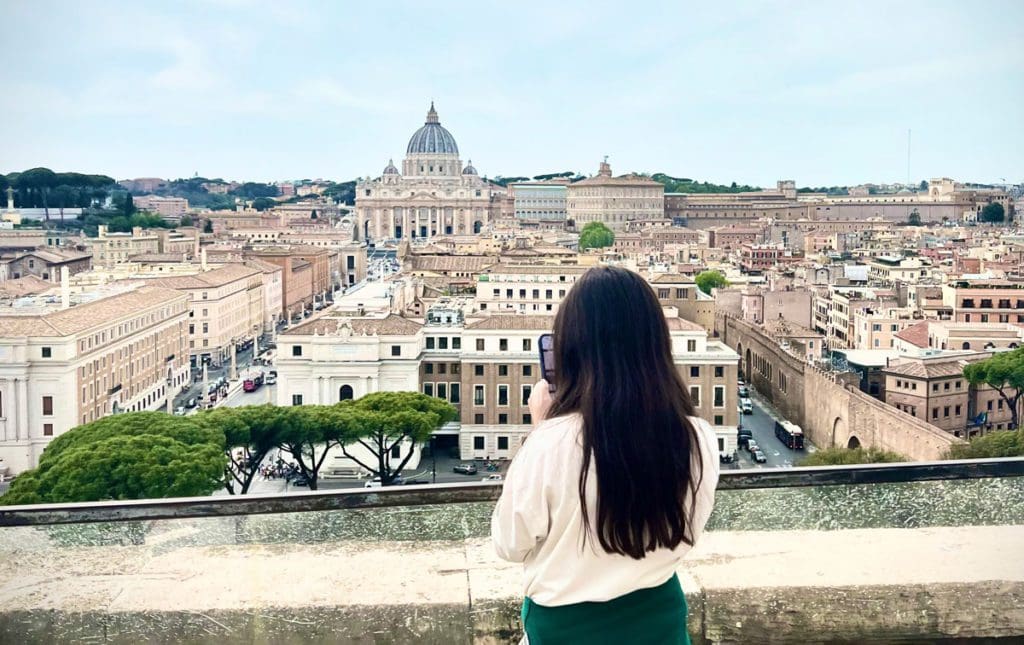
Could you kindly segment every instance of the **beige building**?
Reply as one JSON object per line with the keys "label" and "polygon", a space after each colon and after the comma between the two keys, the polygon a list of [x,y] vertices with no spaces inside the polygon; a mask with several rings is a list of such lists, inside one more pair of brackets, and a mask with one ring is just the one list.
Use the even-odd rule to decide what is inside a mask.
{"label": "beige building", "polygon": [[432,103],[425,124],[413,134],[409,141],[401,173],[390,160],[380,177],[359,182],[356,188],[356,232],[354,238],[360,240],[431,238],[437,235],[477,234],[487,225],[505,190],[482,179],[471,162],[463,166],[455,139],[440,123]]}
{"label": "beige building", "polygon": [[136,288],[99,289],[75,295],[65,294],[68,307],[46,304],[41,298],[38,305],[0,308],[0,459],[15,473],[35,466],[43,449],[53,438],[74,427],[120,411],[164,409],[168,397],[177,393],[189,381],[188,340],[189,303],[186,293],[158,286],[140,286]]}
{"label": "beige building", "polygon": [[665,219],[664,185],[648,178],[636,175],[613,177],[610,165],[604,160],[599,166],[599,175],[567,185],[566,201],[567,220],[579,231],[589,222],[601,222],[615,230],[625,229],[630,223]]}
{"label": "beige building", "polygon": [[109,267],[130,261],[133,256],[145,254],[164,253],[193,257],[199,253],[199,230],[191,227],[178,230],[146,229],[134,227],[131,233],[110,233],[105,225],[99,225],[97,238],[85,238],[84,243],[93,256],[93,266],[102,267]]}
{"label": "beige building", "polygon": [[188,200],[180,197],[166,197],[151,195],[133,197],[133,203],[136,208],[141,211],[147,211],[158,215],[165,219],[173,221],[179,221],[188,211]]}
{"label": "beige building", "polygon": [[189,352],[196,366],[208,361],[217,366],[229,360],[232,347],[261,333],[265,325],[263,278],[264,273],[261,269],[241,264],[227,264],[216,269],[189,276],[155,278],[151,283],[185,292],[189,297]]}
{"label": "beige building", "polygon": [[573,265],[555,266],[531,264],[518,265],[508,264],[499,264],[487,268],[476,277],[476,304],[481,312],[498,313],[556,314],[558,306],[576,280],[586,272],[587,267]]}

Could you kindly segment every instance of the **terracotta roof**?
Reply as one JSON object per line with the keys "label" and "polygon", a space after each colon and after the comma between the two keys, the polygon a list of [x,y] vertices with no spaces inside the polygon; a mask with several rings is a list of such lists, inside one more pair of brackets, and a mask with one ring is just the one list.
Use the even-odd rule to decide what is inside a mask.
{"label": "terracotta roof", "polygon": [[50,263],[62,263],[80,260],[92,257],[92,253],[88,253],[72,251],[62,250],[54,248],[38,249],[24,254],[20,257],[34,256]]}
{"label": "terracotta roof", "polygon": [[454,271],[479,272],[491,267],[497,263],[496,258],[480,255],[413,255],[409,257],[412,271]]}
{"label": "terracotta roof", "polygon": [[929,330],[930,322],[926,320],[914,324],[904,328],[893,335],[896,337],[918,347],[924,348],[928,347]]}
{"label": "terracotta roof", "polygon": [[882,371],[888,374],[899,375],[914,378],[938,378],[960,376],[965,366],[971,363],[988,357],[989,353],[978,353],[971,355],[935,358],[915,359],[902,359],[900,363],[883,369]]}
{"label": "terracotta roof", "polygon": [[177,289],[196,289],[218,287],[260,273],[258,269],[235,263],[230,263],[209,271],[188,276],[176,276],[153,279],[149,282],[157,285]]}
{"label": "terracotta roof", "polygon": [[691,276],[686,276],[679,274],[662,274],[649,281],[653,284],[657,284],[670,283],[670,284],[683,283],[691,285],[696,284]]}
{"label": "terracotta roof", "polygon": [[34,276],[30,275],[21,278],[13,279],[0,282],[0,296],[13,297],[18,297],[41,293],[50,289],[55,288],[55,284]]}
{"label": "terracotta roof", "polygon": [[137,262],[178,262],[180,263],[188,261],[185,253],[142,253],[129,256],[129,260]]}
{"label": "terracotta roof", "polygon": [[551,330],[554,322],[554,316],[540,315],[518,315],[496,314],[466,325],[466,330]]}
{"label": "terracotta roof", "polygon": [[285,336],[298,335],[342,335],[344,326],[350,325],[353,335],[381,336],[414,335],[421,329],[422,324],[395,314],[390,314],[383,318],[359,318],[334,315],[328,310],[324,316],[314,318],[281,333]]}
{"label": "terracotta roof", "polygon": [[102,325],[151,307],[163,304],[184,296],[181,292],[158,286],[144,286],[131,291],[114,295],[91,302],[36,315],[0,315],[0,337],[42,337],[67,336]]}

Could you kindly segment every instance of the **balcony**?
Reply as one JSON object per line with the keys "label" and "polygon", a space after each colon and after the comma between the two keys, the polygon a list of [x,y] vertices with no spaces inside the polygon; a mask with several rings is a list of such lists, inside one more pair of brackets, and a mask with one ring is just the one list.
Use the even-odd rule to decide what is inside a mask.
{"label": "balcony", "polygon": [[[489,516],[501,484],[476,483],[319,493],[0,508],[0,553],[6,574],[0,584],[0,633],[4,642],[377,643],[505,643],[519,640],[520,567],[497,560],[488,541]],[[996,460],[724,472],[708,533],[681,566],[680,577],[688,597],[692,642],[960,642],[1019,639],[1024,633],[1024,458]]]}

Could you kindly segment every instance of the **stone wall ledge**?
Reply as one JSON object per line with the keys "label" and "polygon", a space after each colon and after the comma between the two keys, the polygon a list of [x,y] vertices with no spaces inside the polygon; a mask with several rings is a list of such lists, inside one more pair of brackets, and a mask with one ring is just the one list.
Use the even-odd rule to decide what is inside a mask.
{"label": "stone wall ledge", "polygon": [[[152,534],[144,545],[42,548],[40,544],[4,548],[4,569],[0,585],[0,642],[35,643],[87,642],[296,643],[512,643],[519,639],[520,566],[497,560],[487,539],[431,542],[342,542],[310,544],[175,546],[181,536]],[[867,529],[830,531],[713,532],[705,535],[679,571],[690,605],[690,628],[694,643],[976,642],[1024,640],[1024,526],[993,526],[914,529]]]}

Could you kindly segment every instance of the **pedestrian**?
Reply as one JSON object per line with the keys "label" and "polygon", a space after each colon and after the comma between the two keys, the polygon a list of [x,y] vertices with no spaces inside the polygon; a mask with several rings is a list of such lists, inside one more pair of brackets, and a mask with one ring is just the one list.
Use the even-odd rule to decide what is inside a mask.
{"label": "pedestrian", "polygon": [[688,644],[686,601],[676,574],[682,558],[700,538],[712,510],[719,473],[716,436],[710,424],[695,416],[693,404],[673,360],[671,336],[658,299],[644,278],[623,268],[606,266],[591,269],[574,284],[555,317],[553,334],[554,392],[546,379],[535,384],[528,404],[535,426],[508,469],[502,491],[492,517],[492,541],[500,558],[523,563],[525,596],[521,614],[528,643],[573,643]]}

